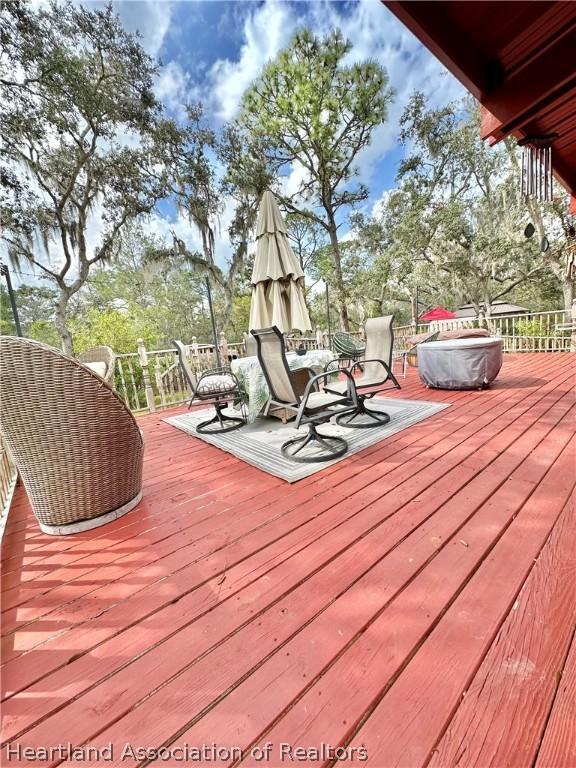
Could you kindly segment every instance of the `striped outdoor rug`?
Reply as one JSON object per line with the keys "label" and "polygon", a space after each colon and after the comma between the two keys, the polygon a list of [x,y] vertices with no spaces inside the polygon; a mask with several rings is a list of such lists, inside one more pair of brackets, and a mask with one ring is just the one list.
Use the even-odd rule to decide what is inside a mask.
{"label": "striped outdoor rug", "polygon": [[448,406],[444,404],[422,401],[385,398],[374,398],[372,402],[377,409],[386,411],[392,418],[387,425],[367,429],[351,429],[328,423],[319,427],[320,433],[343,436],[348,443],[349,450],[343,457],[330,461],[311,464],[298,464],[283,457],[280,451],[281,445],[292,437],[306,433],[306,426],[297,431],[291,423],[283,424],[278,419],[258,417],[256,421],[230,433],[210,436],[196,433],[196,425],[207,418],[208,408],[163,419],[169,424],[221,449],[262,470],[293,483],[389,437],[427,418]]}

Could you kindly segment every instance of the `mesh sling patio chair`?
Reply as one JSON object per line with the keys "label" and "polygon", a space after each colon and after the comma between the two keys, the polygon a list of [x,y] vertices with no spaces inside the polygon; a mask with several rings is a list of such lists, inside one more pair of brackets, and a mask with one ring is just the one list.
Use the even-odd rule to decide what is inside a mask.
{"label": "mesh sling patio chair", "polygon": [[[390,421],[390,416],[386,412],[366,408],[366,402],[385,389],[401,389],[400,385],[392,372],[393,334],[393,315],[368,319],[365,326],[366,338],[366,350],[362,365],[364,369],[362,375],[354,379],[357,392],[357,406],[352,413],[338,415],[336,420],[339,425],[351,428],[367,428],[384,425]],[[327,386],[328,391],[338,394],[344,394],[348,388],[348,381],[335,381]],[[352,375],[361,365],[357,361],[348,370]],[[327,364],[327,371],[337,361]]]}
{"label": "mesh sling patio chair", "polygon": [[[319,389],[318,384],[334,376],[333,372],[311,375],[302,395],[299,394],[287,362],[283,335],[276,326],[250,331],[256,340],[258,357],[270,392],[270,396],[264,414],[273,406],[290,411],[296,415],[295,425],[297,429],[302,425],[308,425],[308,433],[304,436],[291,439],[282,445],[281,452],[287,458],[300,463],[312,463],[332,460],[345,454],[348,449],[347,443],[342,437],[322,434],[318,430],[318,426],[329,421],[336,414],[348,413],[357,406],[357,401],[353,378],[347,371],[342,372],[347,376],[349,387],[344,394],[335,395]],[[301,454],[306,447],[316,449],[315,453]]]}
{"label": "mesh sling patio chair", "polygon": [[365,355],[365,344],[356,340],[351,334],[342,331],[338,331],[333,334],[332,343],[332,347],[339,360],[340,368],[344,364],[346,368],[350,364],[358,361]]}
{"label": "mesh sling patio chair", "polygon": [[114,377],[116,357],[112,349],[107,346],[101,345],[89,349],[79,355],[78,360],[84,365],[100,376],[114,389]]}
{"label": "mesh sling patio chair", "polygon": [[34,513],[44,534],[67,535],[91,529],[116,519],[131,510],[140,501],[142,490],[143,439],[133,415],[114,391],[98,376],[76,360],[47,345],[24,338],[0,337],[2,388],[0,403],[0,428],[18,469]]}
{"label": "mesh sling patio chair", "polygon": [[[185,347],[181,341],[175,339],[174,344],[183,374],[192,392],[188,405],[189,409],[195,400],[209,402],[214,405],[215,413],[212,418],[199,423],[196,427],[196,431],[202,434],[219,434],[229,432],[239,428],[246,423],[245,406],[246,394],[237,378],[228,367],[223,367],[206,370],[197,378],[192,371],[188,363]],[[228,406],[236,403],[240,405],[240,416],[234,416],[224,412]]]}

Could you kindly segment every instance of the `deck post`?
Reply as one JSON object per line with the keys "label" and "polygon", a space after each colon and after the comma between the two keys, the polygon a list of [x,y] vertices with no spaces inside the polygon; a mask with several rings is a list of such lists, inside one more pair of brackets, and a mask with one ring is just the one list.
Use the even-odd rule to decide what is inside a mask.
{"label": "deck post", "polygon": [[572,301],[571,314],[571,331],[570,352],[576,352],[576,298]]}
{"label": "deck post", "polygon": [[140,338],[137,340],[139,359],[142,368],[145,393],[148,409],[151,413],[156,411],[156,407],[153,389],[151,385],[148,367],[148,359],[146,350],[143,339]]}
{"label": "deck post", "polygon": [[229,361],[229,352],[228,343],[225,337],[224,331],[220,331],[220,343],[219,345],[221,350],[222,356],[223,362],[224,360],[224,365],[227,365]]}

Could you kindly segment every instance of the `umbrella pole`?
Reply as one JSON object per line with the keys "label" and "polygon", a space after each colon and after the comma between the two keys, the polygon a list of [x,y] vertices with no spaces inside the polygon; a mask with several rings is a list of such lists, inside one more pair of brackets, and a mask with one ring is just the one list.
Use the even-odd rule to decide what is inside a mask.
{"label": "umbrella pole", "polygon": [[221,362],[219,349],[218,344],[218,340],[217,331],[212,301],[211,289],[209,279],[207,275],[205,279],[206,285],[208,302],[215,348],[215,353],[217,365],[218,369],[222,367]]}
{"label": "umbrella pole", "polygon": [[5,264],[0,264],[0,275],[5,277],[12,312],[17,336],[22,337],[22,333],[19,318],[15,297],[14,293],[8,268]]}
{"label": "umbrella pole", "polygon": [[326,279],[325,282],[326,305],[327,317],[327,321],[328,343],[328,347],[331,348],[331,338],[330,315],[329,289]]}

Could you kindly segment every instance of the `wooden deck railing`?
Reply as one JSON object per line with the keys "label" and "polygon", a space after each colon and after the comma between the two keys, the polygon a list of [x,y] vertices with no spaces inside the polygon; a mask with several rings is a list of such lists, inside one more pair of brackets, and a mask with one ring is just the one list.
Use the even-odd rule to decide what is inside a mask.
{"label": "wooden deck railing", "polygon": [[[151,412],[185,402],[189,393],[178,364],[175,349],[147,350],[141,341],[136,352],[116,355],[115,388],[134,412]],[[503,339],[504,352],[566,352],[573,348],[576,340],[569,330],[560,329],[567,323],[566,311],[553,311],[501,316],[483,320],[482,325]],[[411,346],[408,339],[417,333],[438,330],[450,330],[480,326],[476,318],[467,318],[417,325],[394,326],[395,349],[404,350]],[[186,349],[191,368],[197,374],[216,366],[214,344],[199,344],[194,336]],[[327,332],[317,329],[314,337],[287,337],[287,349],[293,349],[302,344],[308,349],[326,348],[330,346]],[[220,334],[219,349],[222,361],[245,356],[244,342],[229,342]],[[361,333],[353,333],[357,338]]]}
{"label": "wooden deck railing", "polygon": [[0,538],[3,531],[10,503],[17,478],[17,470],[3,441],[0,435]]}

